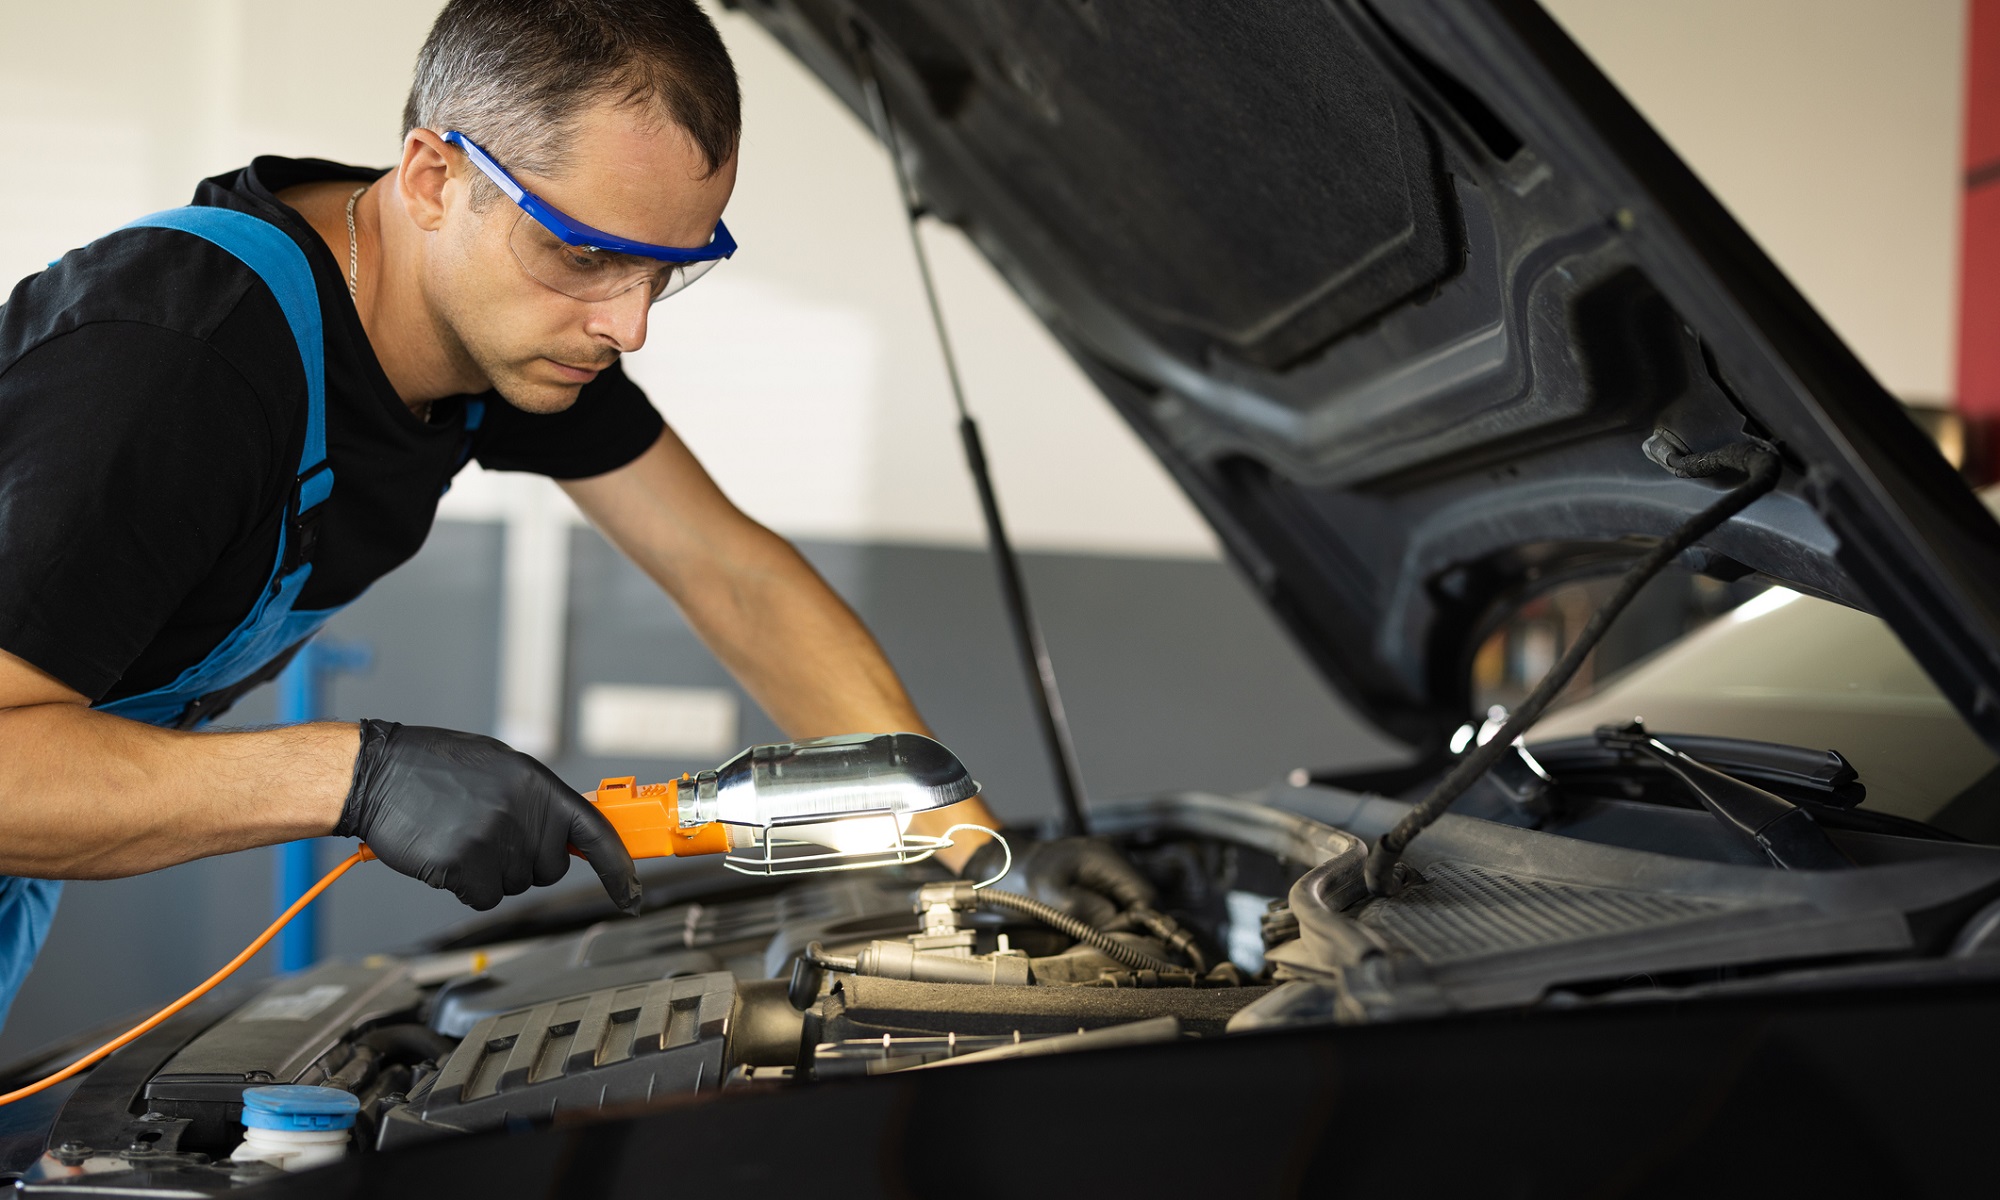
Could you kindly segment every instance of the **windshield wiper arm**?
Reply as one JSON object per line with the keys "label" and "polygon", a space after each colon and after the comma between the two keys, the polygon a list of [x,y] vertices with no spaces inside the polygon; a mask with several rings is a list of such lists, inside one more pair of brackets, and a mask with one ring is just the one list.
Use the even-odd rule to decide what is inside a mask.
{"label": "windshield wiper arm", "polygon": [[1603,726],[1596,731],[1597,740],[1608,748],[1648,756],[1682,781],[1708,811],[1729,828],[1762,851],[1773,864],[1785,869],[1818,870],[1843,869],[1854,865],[1804,809],[1780,797],[1701,762],[1650,735],[1639,721],[1626,726]]}
{"label": "windshield wiper arm", "polygon": [[[1853,810],[1866,799],[1867,791],[1854,767],[1838,751],[1719,736],[1664,732],[1651,735],[1672,749],[1743,780],[1747,780],[1814,809]],[[1618,748],[1608,747],[1594,735],[1535,742],[1531,750],[1538,761],[1559,778],[1573,772],[1597,770],[1627,762],[1630,756]]]}

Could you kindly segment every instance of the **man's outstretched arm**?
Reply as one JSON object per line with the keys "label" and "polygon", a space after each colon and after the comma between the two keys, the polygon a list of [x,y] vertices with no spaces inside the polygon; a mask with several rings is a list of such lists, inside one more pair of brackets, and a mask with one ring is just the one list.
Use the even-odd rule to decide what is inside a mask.
{"label": "man's outstretched arm", "polygon": [[480,735],[378,722],[313,724],[262,730],[195,733],[162,729],[89,709],[85,696],[11,653],[0,651],[0,874],[62,879],[114,878],[146,872],[211,855],[331,833],[363,838],[386,866],[452,892],[475,909],[491,908],[503,897],[562,878],[573,846],[589,859],[614,902],[630,909],[641,899],[631,860],[607,819],[536,760]]}
{"label": "man's outstretched arm", "polygon": [[[608,474],[561,484],[598,528],[673,598],[697,634],[789,736],[800,738],[866,731],[930,732],[880,648],[859,619],[790,544],[736,509],[670,427],[637,460]],[[919,833],[937,833],[954,823],[996,824],[982,800],[976,799],[919,817],[911,826]],[[939,857],[956,870],[977,844],[964,838]]]}
{"label": "man's outstretched arm", "polygon": [[196,734],[161,729],[90,710],[85,696],[12,654],[0,650],[0,874],[69,879],[108,878],[140,873],[210,855],[329,833],[341,815],[359,742],[356,726],[327,723],[256,732]]}

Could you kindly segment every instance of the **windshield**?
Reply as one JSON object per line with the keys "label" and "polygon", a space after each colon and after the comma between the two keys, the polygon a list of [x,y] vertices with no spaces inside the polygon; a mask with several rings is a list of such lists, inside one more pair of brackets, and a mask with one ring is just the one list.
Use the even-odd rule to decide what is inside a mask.
{"label": "windshield", "polygon": [[1595,727],[1640,718],[1656,733],[1703,734],[1839,751],[1855,767],[1867,792],[1864,808],[1929,822],[1977,841],[2000,841],[2000,759],[1971,731],[1884,622],[1867,614],[1781,588],[1771,588],[1544,718],[1531,734],[1531,743],[1590,734]]}

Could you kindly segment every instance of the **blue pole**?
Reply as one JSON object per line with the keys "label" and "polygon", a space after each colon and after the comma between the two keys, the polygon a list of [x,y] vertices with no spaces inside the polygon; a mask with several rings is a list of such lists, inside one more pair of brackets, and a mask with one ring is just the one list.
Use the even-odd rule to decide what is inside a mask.
{"label": "blue pole", "polygon": [[[325,687],[332,675],[344,670],[358,670],[366,666],[370,655],[365,647],[311,641],[304,645],[277,679],[276,717],[279,724],[298,724],[326,718],[330,714]],[[320,839],[305,839],[278,846],[275,911],[282,912],[307,891],[321,876],[317,852]],[[318,906],[313,906],[292,921],[278,936],[279,971],[289,973],[309,967],[318,959],[320,926]]]}
{"label": "blue pole", "polygon": [[[276,720],[281,724],[297,724],[315,720],[320,712],[318,647],[312,641],[303,646],[277,679]],[[317,840],[305,839],[278,846],[276,909],[281,912],[306,891],[317,878]],[[278,936],[279,970],[287,974],[310,966],[318,957],[319,914],[316,907],[307,909],[289,924]]]}

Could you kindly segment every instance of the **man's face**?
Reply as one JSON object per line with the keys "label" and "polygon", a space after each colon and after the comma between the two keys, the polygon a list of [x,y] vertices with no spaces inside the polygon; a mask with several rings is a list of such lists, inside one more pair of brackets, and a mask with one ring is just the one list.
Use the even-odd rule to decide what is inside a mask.
{"label": "man's face", "polygon": [[[476,167],[455,151],[444,198],[446,211],[425,274],[426,297],[478,371],[513,405],[528,412],[559,412],[574,404],[582,386],[621,355],[644,345],[653,291],[643,283],[611,299],[593,302],[575,299],[537,281],[524,269],[508,242],[518,220],[530,221],[513,202],[490,191],[484,212],[469,204]],[[579,125],[567,166],[560,178],[537,177],[501,160],[523,186],[574,220],[633,241],[694,249],[708,243],[731,193],[736,173],[734,158],[705,179],[706,163],[691,138],[650,111],[606,102],[587,111]]]}

